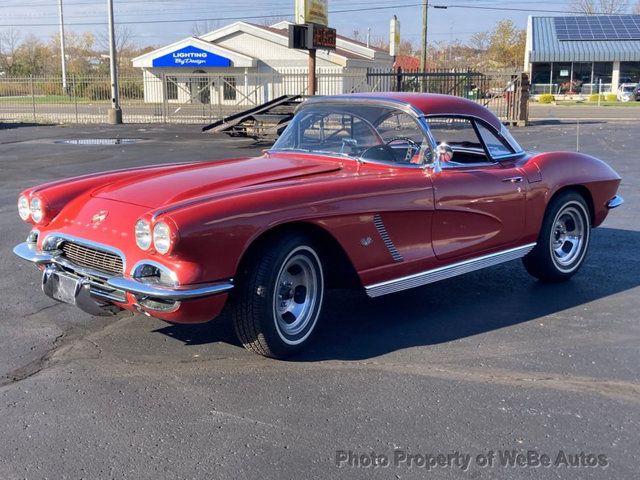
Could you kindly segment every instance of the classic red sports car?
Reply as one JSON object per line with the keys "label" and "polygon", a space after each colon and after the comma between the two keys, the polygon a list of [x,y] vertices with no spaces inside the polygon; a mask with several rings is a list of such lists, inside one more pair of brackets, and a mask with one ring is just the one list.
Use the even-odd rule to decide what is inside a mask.
{"label": "classic red sports car", "polygon": [[43,291],[52,298],[75,305],[93,315],[108,314],[124,308],[176,323],[206,322],[228,307],[239,339],[251,351],[273,357],[285,357],[304,346],[316,327],[327,286],[355,282],[372,297],[398,292],[518,258],[536,279],[554,282],[568,279],[582,266],[593,228],[601,224],[609,210],[623,203],[616,194],[621,179],[604,161],[576,152],[526,153],[491,112],[474,102],[454,97],[425,94],[387,93],[314,98],[305,102],[272,148],[259,157],[197,163],[160,165],[87,175],[29,188],[18,199],[19,216],[34,226],[26,241],[14,249],[15,254],[41,267]]}

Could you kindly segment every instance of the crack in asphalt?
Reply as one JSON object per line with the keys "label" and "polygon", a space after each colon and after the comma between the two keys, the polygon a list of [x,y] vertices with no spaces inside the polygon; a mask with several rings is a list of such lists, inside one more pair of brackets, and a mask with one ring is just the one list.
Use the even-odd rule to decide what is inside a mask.
{"label": "crack in asphalt", "polygon": [[63,344],[63,340],[66,336],[65,331],[55,338],[51,346],[44,354],[24,365],[13,370],[0,379],[0,388],[11,385],[31,377],[42,371],[50,361],[53,356]]}

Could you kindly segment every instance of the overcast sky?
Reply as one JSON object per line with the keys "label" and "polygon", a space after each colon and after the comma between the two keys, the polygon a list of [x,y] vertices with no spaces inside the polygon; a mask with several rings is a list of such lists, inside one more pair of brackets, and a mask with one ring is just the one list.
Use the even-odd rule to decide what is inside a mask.
{"label": "overcast sky", "polygon": [[[274,22],[293,13],[293,0],[143,0],[114,0],[116,23],[126,23],[135,36],[138,45],[165,45],[190,35],[196,19],[210,19],[209,26],[225,25],[241,19],[260,24],[271,19],[254,17],[275,15]],[[558,13],[534,12],[538,10],[567,11],[571,0],[544,1],[496,0],[430,0],[431,5],[449,5],[448,9],[429,9],[429,41],[467,40],[474,32],[490,30],[498,19],[510,18],[520,27],[525,28],[528,14],[551,15]],[[421,24],[421,0],[329,0],[330,24],[341,34],[349,36],[357,29],[363,38],[370,27],[372,37],[388,37],[389,21],[394,13],[400,19],[402,37],[419,45]],[[31,32],[44,39],[57,32],[57,0],[1,0],[0,5],[0,31],[12,26],[26,34]],[[106,0],[63,0],[66,30],[71,31],[106,31]],[[362,10],[347,12],[337,12],[340,10]],[[503,9],[523,9],[518,11]]]}

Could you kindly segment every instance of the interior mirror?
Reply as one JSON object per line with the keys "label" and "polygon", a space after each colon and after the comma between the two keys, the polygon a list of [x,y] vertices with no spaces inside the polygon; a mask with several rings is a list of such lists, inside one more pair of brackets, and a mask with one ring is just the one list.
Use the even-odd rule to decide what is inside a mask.
{"label": "interior mirror", "polygon": [[449,144],[442,142],[436,148],[433,153],[432,164],[435,172],[440,172],[442,169],[442,163],[451,161],[453,157],[453,150]]}

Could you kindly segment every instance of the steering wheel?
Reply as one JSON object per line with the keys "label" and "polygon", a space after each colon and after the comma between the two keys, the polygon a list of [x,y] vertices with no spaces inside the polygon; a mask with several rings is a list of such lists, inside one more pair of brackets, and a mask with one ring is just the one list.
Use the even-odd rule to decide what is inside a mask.
{"label": "steering wheel", "polygon": [[395,136],[397,137],[393,137],[386,141],[385,145],[390,147],[393,142],[400,141],[406,142],[409,146],[405,155],[404,161],[408,163],[410,162],[414,155],[420,151],[420,145],[409,137],[399,136]]}
{"label": "steering wheel", "polygon": [[376,145],[366,148],[361,154],[361,158],[365,159],[386,161],[397,162],[396,153],[393,148],[386,144],[379,144],[381,145]]}

